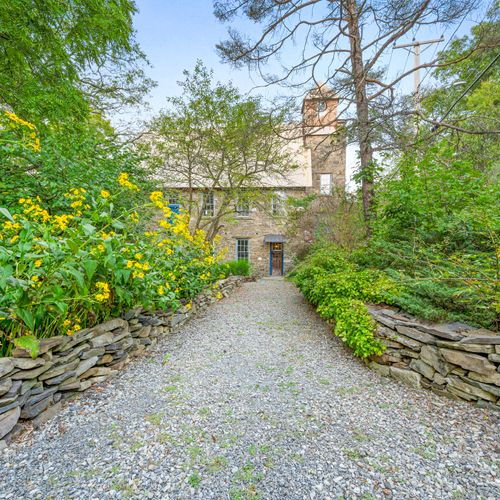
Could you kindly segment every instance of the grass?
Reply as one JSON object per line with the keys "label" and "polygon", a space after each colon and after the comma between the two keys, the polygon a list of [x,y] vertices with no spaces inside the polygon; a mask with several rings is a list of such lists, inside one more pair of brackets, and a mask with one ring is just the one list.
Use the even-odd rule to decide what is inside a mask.
{"label": "grass", "polygon": [[197,488],[199,487],[202,481],[200,474],[196,471],[189,476],[187,481],[190,486],[196,489]]}
{"label": "grass", "polygon": [[162,420],[163,416],[163,413],[160,412],[160,413],[151,414],[146,416],[145,419],[150,423],[157,426],[161,425]]}

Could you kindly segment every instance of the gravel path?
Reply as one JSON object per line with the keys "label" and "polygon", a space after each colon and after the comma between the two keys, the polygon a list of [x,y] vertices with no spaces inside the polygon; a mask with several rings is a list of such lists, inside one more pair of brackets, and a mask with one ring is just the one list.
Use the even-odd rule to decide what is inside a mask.
{"label": "gravel path", "polygon": [[361,498],[492,499],[500,497],[499,483],[495,483],[496,414],[464,404],[447,401],[425,391],[413,390],[370,371],[344,348],[291,284],[280,280],[264,280],[247,284],[172,335],[163,340],[155,352],[132,364],[112,381],[72,402],[42,429],[33,433],[31,442],[17,444],[0,453],[0,498],[167,498],[238,499]]}

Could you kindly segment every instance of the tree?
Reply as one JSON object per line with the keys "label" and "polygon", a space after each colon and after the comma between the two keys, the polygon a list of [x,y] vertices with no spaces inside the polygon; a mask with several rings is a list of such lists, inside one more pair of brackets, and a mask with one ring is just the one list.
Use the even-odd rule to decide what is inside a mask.
{"label": "tree", "polygon": [[153,83],[145,77],[141,67],[146,59],[134,39],[132,16],[137,11],[133,0],[119,0],[111,2],[80,0],[62,2],[58,0],[3,0],[0,4],[0,106],[7,106],[26,119],[33,122],[40,128],[45,124],[59,125],[69,119],[77,123],[86,119],[91,111],[102,113],[107,110],[114,110],[118,106],[138,103]]}
{"label": "tree", "polygon": [[[222,220],[234,211],[234,205],[259,195],[262,189],[277,179],[282,178],[295,167],[282,136],[284,126],[284,114],[280,112],[268,113],[258,98],[244,99],[231,84],[214,83],[212,74],[199,60],[193,72],[185,71],[185,80],[179,83],[182,89],[182,97],[168,98],[170,107],[152,121],[150,132],[153,166],[157,168],[167,187],[182,189],[187,192],[186,208],[190,215],[193,231],[199,228],[204,229],[209,239],[213,239],[218,233]],[[210,218],[203,217],[207,212],[199,195],[201,191],[208,197],[217,192],[220,197]]]}
{"label": "tree", "polygon": [[[408,108],[398,109],[395,85],[417,69],[430,68],[437,64],[437,59],[402,72],[393,78],[389,77],[384,64],[385,56],[399,39],[423,26],[434,25],[446,25],[456,22],[478,3],[474,0],[424,0],[417,2],[406,0],[367,1],[347,0],[283,0],[278,2],[263,0],[216,0],[215,15],[226,23],[239,14],[263,26],[261,33],[254,41],[233,30],[229,29],[229,40],[218,44],[219,52],[224,60],[236,65],[245,64],[258,67],[266,82],[297,86],[325,80],[346,104],[346,113],[354,106],[354,115],[350,120],[351,129],[355,132],[360,151],[360,173],[365,221],[369,223],[373,215],[374,177],[375,166],[374,152],[385,146],[379,142],[381,133],[387,121],[393,119],[399,112],[408,113]],[[278,58],[283,71],[277,75],[262,74],[263,66],[274,58]],[[296,45],[303,47],[297,51]]]}

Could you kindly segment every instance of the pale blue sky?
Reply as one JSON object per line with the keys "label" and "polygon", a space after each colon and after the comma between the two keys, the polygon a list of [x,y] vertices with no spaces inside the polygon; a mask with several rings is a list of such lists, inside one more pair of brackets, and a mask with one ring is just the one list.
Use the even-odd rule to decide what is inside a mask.
{"label": "pale blue sky", "polygon": [[[197,59],[201,59],[206,66],[214,70],[216,79],[225,82],[230,80],[243,92],[251,91],[260,82],[256,75],[250,75],[246,69],[234,70],[228,65],[221,63],[215,49],[215,45],[226,37],[227,27],[218,22],[213,15],[213,7],[212,0],[136,0],[139,11],[134,20],[138,42],[152,64],[148,71],[148,75],[159,83],[152,91],[149,100],[152,109],[142,112],[143,117],[156,113],[166,104],[165,97],[180,94],[176,82],[183,79],[182,70],[193,68]],[[409,68],[412,62],[405,50],[395,50],[390,61],[390,71],[394,74],[400,72],[405,65]],[[456,37],[468,33],[470,26],[481,20],[490,1],[485,6],[472,13],[466,18],[457,32]],[[418,33],[418,39],[440,38],[442,31],[430,28]],[[356,159],[355,150],[351,147],[348,153],[348,176],[352,172]],[[241,29],[245,32],[254,29],[257,34],[259,29],[237,19],[233,27]],[[414,78],[410,75],[402,84],[400,90],[404,92],[411,92]],[[264,91],[268,98],[283,92],[282,89],[270,88]],[[434,53],[436,46],[431,48],[422,54],[422,61],[428,60]],[[456,27],[452,27],[445,34],[445,43],[449,39]],[[283,57],[293,57],[293,54],[285,53]],[[410,42],[413,35],[408,36],[406,41]],[[437,48],[441,48],[445,45],[441,43]]]}

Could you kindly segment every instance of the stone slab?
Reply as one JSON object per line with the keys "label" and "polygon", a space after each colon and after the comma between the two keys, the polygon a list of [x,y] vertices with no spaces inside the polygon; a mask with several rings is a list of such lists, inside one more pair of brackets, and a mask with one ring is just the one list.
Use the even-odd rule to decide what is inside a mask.
{"label": "stone slab", "polygon": [[470,370],[478,373],[487,374],[488,372],[495,371],[496,369],[495,365],[490,362],[486,357],[475,354],[448,349],[441,348],[440,352],[444,359],[449,362],[458,365],[467,370]]}
{"label": "stone slab", "polygon": [[405,383],[405,384],[415,388],[420,388],[422,376],[418,373],[416,373],[410,370],[400,369],[402,368],[390,367],[390,373],[392,377]]}
{"label": "stone slab", "polygon": [[16,407],[7,412],[0,415],[0,439],[7,435],[14,427],[18,421],[20,416],[21,411],[19,407]]}
{"label": "stone slab", "polygon": [[427,344],[435,344],[435,338],[431,335],[418,329],[402,325],[396,325],[396,331],[401,334],[411,338],[419,342]]}
{"label": "stone slab", "polygon": [[3,377],[13,371],[14,367],[14,365],[12,359],[10,358],[4,357],[6,358],[0,358],[0,377]]}
{"label": "stone slab", "polygon": [[464,381],[460,378],[455,376],[448,376],[447,381],[450,390],[454,388],[462,392],[473,396],[479,398],[495,402],[497,398],[492,394],[482,389]]}
{"label": "stone slab", "polygon": [[53,364],[52,362],[46,362],[45,364],[39,367],[35,368],[31,370],[22,370],[15,373],[11,376],[13,380],[21,380],[37,378],[42,374],[51,368]]}

